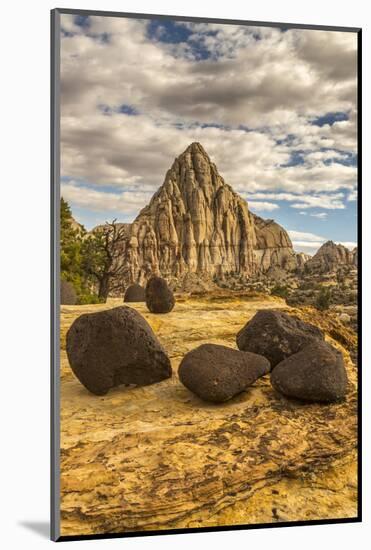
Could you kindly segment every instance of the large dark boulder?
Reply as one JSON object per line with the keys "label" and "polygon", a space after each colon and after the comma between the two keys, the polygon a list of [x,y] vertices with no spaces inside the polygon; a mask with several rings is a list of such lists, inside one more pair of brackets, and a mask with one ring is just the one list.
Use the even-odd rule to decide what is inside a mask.
{"label": "large dark boulder", "polygon": [[273,370],[271,374],[271,382],[273,387],[279,392],[289,397],[310,401],[327,402],[337,401],[345,396],[347,385],[347,378],[342,353],[327,343],[317,340],[305,347],[297,353],[287,358],[278,364]]}
{"label": "large dark boulder", "polygon": [[137,284],[132,284],[126,289],[124,297],[124,302],[145,302],[145,290],[141,285]]}
{"label": "large dark boulder", "polygon": [[60,301],[61,305],[75,305],[77,301],[77,296],[76,292],[72,283],[65,281],[62,279],[60,282]]}
{"label": "large dark boulder", "polygon": [[178,374],[181,381],[186,387],[202,399],[211,402],[224,402],[245,390],[249,386],[259,378],[270,371],[270,365],[268,360],[262,356],[247,352],[243,352],[220,345],[212,344],[203,344],[185,355],[179,367]]}
{"label": "large dark boulder", "polygon": [[236,340],[238,348],[241,350],[256,353],[264,356],[270,361],[272,368],[284,359],[297,352],[305,346],[315,340],[323,340],[324,336],[320,329],[295,317],[279,311],[267,309],[258,311],[252,319],[238,332]]}
{"label": "large dark boulder", "polygon": [[174,295],[172,291],[169,287],[167,283],[163,278],[157,276],[153,276],[148,280],[145,291],[146,301],[147,306],[150,312],[155,313],[167,313],[171,311],[174,307],[175,301]]}
{"label": "large dark boulder", "polygon": [[83,385],[91,392],[97,395],[105,395],[110,388],[123,384],[146,385],[158,382],[171,376],[172,372],[169,358],[146,320],[135,310],[124,305],[113,309],[82,315],[75,320],[67,333],[67,353],[70,365],[74,373]]}

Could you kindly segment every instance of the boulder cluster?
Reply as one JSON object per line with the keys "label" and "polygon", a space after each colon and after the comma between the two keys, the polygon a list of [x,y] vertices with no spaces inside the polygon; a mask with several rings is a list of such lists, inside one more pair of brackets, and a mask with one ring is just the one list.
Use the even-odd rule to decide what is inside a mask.
{"label": "boulder cluster", "polygon": [[[272,386],[278,392],[286,397],[315,402],[334,402],[346,396],[347,378],[342,354],[324,340],[324,335],[318,328],[295,317],[279,311],[266,309],[258,312],[236,335],[238,350],[224,346],[208,343],[193,349],[184,356],[180,364],[178,374],[182,384],[201,399],[215,403],[225,402],[249,388],[259,378],[269,373]],[[172,376],[172,369],[168,355],[145,319],[135,310],[125,305],[113,309],[82,315],[73,323],[67,334],[67,354],[72,370],[81,383],[91,392],[97,395],[104,395],[112,388],[121,385],[145,385],[159,382]],[[145,290],[145,300],[150,311],[157,313],[166,313],[174,307],[174,297],[164,280],[158,277],[151,277]],[[127,295],[143,296],[136,287]]]}
{"label": "boulder cluster", "polygon": [[274,389],[285,396],[308,401],[329,402],[337,401],[345,396],[347,385],[347,377],[342,354],[332,346],[324,341],[324,335],[320,329],[293,316],[274,310],[260,310],[237,334],[237,346],[241,351],[258,353],[269,359],[272,370],[270,376],[270,380]]}

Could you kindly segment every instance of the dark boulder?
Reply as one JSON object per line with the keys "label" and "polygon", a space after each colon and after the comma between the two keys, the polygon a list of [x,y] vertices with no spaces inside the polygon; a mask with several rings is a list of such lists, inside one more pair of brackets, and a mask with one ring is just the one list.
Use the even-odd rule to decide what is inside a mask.
{"label": "dark boulder", "polygon": [[150,312],[155,313],[166,313],[170,312],[173,308],[175,303],[175,299],[172,291],[169,287],[167,283],[163,278],[157,276],[153,276],[148,280],[145,291],[146,304]]}
{"label": "dark boulder", "polygon": [[146,385],[154,383],[170,377],[172,373],[170,360],[146,320],[135,310],[125,306],[121,306],[113,309],[82,315],[74,321],[67,333],[67,353],[70,365],[74,373],[83,385],[91,392],[97,395],[105,395],[110,388],[123,384]]}
{"label": "dark boulder", "polygon": [[65,281],[62,279],[60,282],[60,301],[61,305],[75,305],[77,301],[77,297],[76,292],[72,283]]}
{"label": "dark boulder", "polygon": [[310,401],[327,402],[337,401],[345,396],[347,385],[347,377],[342,354],[328,343],[317,340],[305,347],[297,353],[287,358],[278,364],[273,370],[271,374],[271,382],[273,387],[279,392],[289,397]]}
{"label": "dark boulder", "polygon": [[124,297],[124,302],[145,302],[145,290],[141,285],[137,284],[132,284],[126,289]]}
{"label": "dark boulder", "polygon": [[272,368],[284,359],[297,352],[305,346],[315,340],[323,340],[323,334],[321,330],[314,326],[286,313],[274,310],[267,309],[258,311],[252,319],[238,332],[236,340],[238,348],[243,351],[248,351],[262,355],[270,361]]}
{"label": "dark boulder", "polygon": [[247,352],[243,352],[220,345],[212,344],[203,344],[185,355],[179,367],[178,374],[181,381],[188,389],[204,400],[214,402],[223,402],[242,392],[260,377],[270,371],[270,365],[268,360],[262,356]]}

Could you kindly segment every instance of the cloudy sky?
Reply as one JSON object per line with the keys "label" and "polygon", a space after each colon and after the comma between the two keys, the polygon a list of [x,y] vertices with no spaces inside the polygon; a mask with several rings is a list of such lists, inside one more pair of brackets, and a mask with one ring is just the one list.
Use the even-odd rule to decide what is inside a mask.
{"label": "cloudy sky", "polygon": [[227,182],[248,201],[251,210],[263,217],[275,219],[288,230],[296,250],[314,253],[324,241],[330,239],[354,247],[356,239],[357,144],[356,139],[356,58],[357,36],[353,33],[301,30],[283,30],[265,27],[179,22],[161,19],[149,20],[61,15],[61,195],[70,203],[74,216],[89,229],[107,220],[132,221],[162,183],[166,172],[175,158],[193,141],[200,141]]}

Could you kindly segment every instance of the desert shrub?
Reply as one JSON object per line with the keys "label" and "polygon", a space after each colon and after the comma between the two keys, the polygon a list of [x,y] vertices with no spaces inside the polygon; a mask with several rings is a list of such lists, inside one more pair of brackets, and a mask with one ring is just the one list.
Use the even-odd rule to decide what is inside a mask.
{"label": "desert shrub", "polygon": [[318,294],[314,304],[317,309],[322,310],[326,310],[329,308],[331,301],[331,292],[330,288],[323,286],[322,286]]}
{"label": "desert shrub", "polygon": [[289,293],[287,286],[278,284],[276,284],[271,290],[271,295],[277,296],[285,299],[288,297]]}
{"label": "desert shrub", "polygon": [[307,290],[313,290],[317,288],[318,286],[318,285],[315,281],[305,280],[306,281],[302,281],[299,287],[301,291],[302,290],[304,291]]}
{"label": "desert shrub", "polygon": [[78,298],[78,304],[82,305],[103,303],[105,301],[101,299],[100,299],[97,294],[91,293],[83,293],[85,294],[80,294]]}

